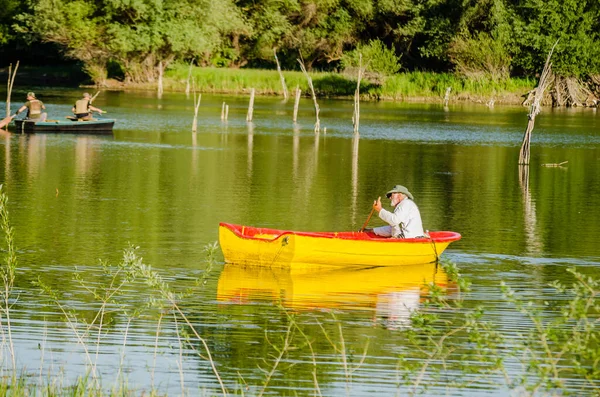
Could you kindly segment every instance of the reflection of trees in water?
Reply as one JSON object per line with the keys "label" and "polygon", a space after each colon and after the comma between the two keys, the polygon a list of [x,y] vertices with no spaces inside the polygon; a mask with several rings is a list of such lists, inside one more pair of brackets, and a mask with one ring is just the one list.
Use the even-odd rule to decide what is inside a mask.
{"label": "reflection of trees in water", "polygon": [[307,156],[308,160],[303,167],[300,167],[299,162],[300,143],[299,134],[299,128],[298,124],[294,124],[293,147],[293,166],[292,175],[294,182],[294,187],[297,189],[296,196],[300,197],[303,201],[308,202],[311,195],[311,189],[313,186],[314,178],[318,171],[320,135],[319,133],[314,133],[313,156]]}
{"label": "reflection of trees in water", "polygon": [[198,175],[199,166],[198,168],[198,150],[196,149],[198,144],[197,139],[197,133],[192,133],[192,156],[191,169],[191,173],[194,177]]}
{"label": "reflection of trees in water", "polygon": [[21,135],[19,139],[19,145],[20,151],[26,150],[27,158],[27,173],[29,177],[37,178],[41,169],[42,169],[45,162],[46,152],[46,146],[47,136],[44,134],[34,134],[32,135]]}
{"label": "reflection of trees in water", "polygon": [[524,217],[524,228],[526,239],[526,250],[529,255],[539,255],[543,250],[543,244],[537,232],[537,224],[535,203],[532,199],[529,187],[529,165],[519,165],[519,182],[523,195]]}
{"label": "reflection of trees in water", "polygon": [[77,176],[86,176],[92,167],[95,156],[95,152],[91,144],[94,141],[88,137],[82,136],[78,136],[77,138],[75,151],[76,171]]}

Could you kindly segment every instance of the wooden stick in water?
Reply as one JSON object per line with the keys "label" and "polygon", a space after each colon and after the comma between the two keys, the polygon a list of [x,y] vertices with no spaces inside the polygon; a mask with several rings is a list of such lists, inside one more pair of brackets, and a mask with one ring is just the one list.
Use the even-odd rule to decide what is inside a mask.
{"label": "wooden stick in water", "polygon": [[246,121],[249,122],[251,122],[253,117],[253,109],[255,93],[255,89],[253,88],[252,87],[251,92],[249,104]]}
{"label": "wooden stick in water", "polygon": [[293,122],[296,123],[297,121],[298,110],[301,93],[301,91],[299,87],[297,84],[295,96],[295,101],[293,115]]}
{"label": "wooden stick in water", "polygon": [[556,163],[550,163],[542,164],[542,166],[547,167],[561,167],[565,164],[569,162],[567,161],[562,161],[564,162]]}
{"label": "wooden stick in water", "polygon": [[282,88],[284,96],[284,100],[286,100],[287,102],[288,96],[288,92],[287,87],[285,81],[285,79],[281,70],[280,64],[276,53],[276,49],[274,49],[274,56],[276,61],[277,69],[278,72],[280,77],[280,81],[282,85]]}
{"label": "wooden stick in water", "polygon": [[192,132],[195,133],[197,132],[197,122],[198,112],[201,100],[201,94],[198,94],[198,98],[196,95],[195,85],[195,81],[193,81],[193,89],[194,109],[194,116],[193,121]]}

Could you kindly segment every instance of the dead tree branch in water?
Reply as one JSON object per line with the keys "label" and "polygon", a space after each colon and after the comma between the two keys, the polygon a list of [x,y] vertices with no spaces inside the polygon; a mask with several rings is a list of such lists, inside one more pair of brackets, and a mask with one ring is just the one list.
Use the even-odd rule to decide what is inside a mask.
{"label": "dead tree branch in water", "polygon": [[201,100],[201,94],[196,95],[195,82],[195,80],[192,81],[193,89],[194,113],[194,115],[192,127],[192,132],[195,133],[197,132],[197,128],[198,112]]}
{"label": "dead tree branch in water", "polygon": [[553,52],[558,42],[556,41],[549,53],[547,58],[537,86],[535,90],[533,103],[531,104],[530,111],[528,115],[528,124],[524,135],[519,157],[519,164],[528,165],[530,161],[530,147],[531,137],[535,122],[535,118],[541,109],[541,103],[545,91],[552,82],[553,78],[551,64],[550,60]]}
{"label": "dead tree branch in water", "polygon": [[357,80],[357,86],[355,91],[354,100],[354,109],[353,116],[352,121],[353,119],[354,134],[359,135],[360,107],[360,86],[362,78],[366,68],[366,65],[363,69],[362,62],[362,52],[359,56],[359,64]]}
{"label": "dead tree branch in water", "polygon": [[312,98],[314,103],[316,120],[314,128],[315,133],[320,133],[320,122],[319,115],[320,109],[318,105],[314,88],[313,83],[311,78],[306,70],[303,60],[297,59],[300,65],[301,69],[303,73],[307,79],[309,87],[311,91]]}
{"label": "dead tree branch in water", "polygon": [[566,106],[569,107],[586,106],[593,105],[597,99],[590,89],[586,85],[585,83],[574,77],[556,76],[554,80],[554,87],[552,91],[552,102],[554,107]]}
{"label": "dead tree branch in water", "polygon": [[279,74],[280,80],[282,87],[284,98],[287,101],[289,95],[288,92],[287,86],[285,82],[285,79],[282,72],[278,58],[276,52],[275,48],[274,51],[274,55],[277,67],[277,70]]}
{"label": "dead tree branch in water", "polygon": [[19,61],[17,61],[14,70],[12,68],[12,64],[9,65],[9,70],[7,84],[7,89],[6,112],[6,117],[8,117],[12,114],[10,109],[12,90],[14,85],[14,81],[16,76],[19,65]]}
{"label": "dead tree branch in water", "polygon": [[12,119],[10,105],[11,107],[11,97],[15,79],[19,65],[19,61],[17,61],[13,72],[12,64],[9,65],[9,70],[8,74],[7,87],[6,111],[6,118],[0,121],[0,129],[6,126],[6,130],[8,131],[8,125]]}

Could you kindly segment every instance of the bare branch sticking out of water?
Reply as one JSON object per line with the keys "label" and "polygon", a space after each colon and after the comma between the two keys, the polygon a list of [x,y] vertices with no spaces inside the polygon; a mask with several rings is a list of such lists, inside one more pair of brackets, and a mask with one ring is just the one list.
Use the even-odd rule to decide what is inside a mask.
{"label": "bare branch sticking out of water", "polygon": [[360,107],[360,86],[362,78],[366,69],[367,65],[363,67],[362,62],[362,52],[359,55],[359,66],[357,80],[357,86],[355,91],[354,100],[354,109],[353,116],[352,121],[353,119],[354,134],[359,135]]}
{"label": "bare branch sticking out of water", "polygon": [[547,167],[563,167],[563,165],[568,163],[568,161],[562,161],[564,162],[556,163],[548,163],[542,164],[542,166]]}
{"label": "bare branch sticking out of water", "polygon": [[528,116],[528,124],[523,138],[523,142],[520,150],[519,159],[519,164],[528,165],[530,161],[530,147],[531,137],[535,122],[535,118],[541,109],[541,102],[546,90],[553,81],[553,77],[550,59],[555,48],[559,41],[557,40],[550,51],[548,55],[536,89],[534,91],[534,98]]}
{"label": "bare branch sticking out of water", "polygon": [[444,107],[446,107],[448,106],[450,93],[452,88],[451,87],[447,87],[447,89],[446,89],[443,103]]}
{"label": "bare branch sticking out of water", "polygon": [[282,71],[280,65],[276,52],[276,49],[273,49],[274,53],[274,57],[276,62],[277,68],[277,70],[279,74],[280,80],[282,87],[284,98],[287,102],[288,96],[289,96],[288,91]]}
{"label": "bare branch sticking out of water", "polygon": [[198,112],[201,100],[201,94],[196,95],[195,83],[195,79],[193,82],[193,90],[194,110],[194,115],[192,128],[192,132],[195,133],[197,132],[197,124]]}
{"label": "bare branch sticking out of water", "polygon": [[[10,64],[9,69],[9,73],[7,83],[7,89],[6,110],[6,116],[8,119],[11,115],[11,98],[14,82],[17,72],[19,65],[19,61],[17,61],[13,72],[12,65],[13,64]],[[7,131],[8,131],[8,122],[5,126]]]}
{"label": "bare branch sticking out of water", "polygon": [[316,96],[312,80],[308,74],[303,61],[301,59],[297,59],[300,65],[301,69],[303,73],[307,79],[309,87],[311,90],[312,98],[314,103],[316,120],[314,130],[315,134],[320,132],[320,123],[319,114],[320,110],[319,106],[317,102]]}
{"label": "bare branch sticking out of water", "polygon": [[301,91],[298,85],[297,86],[295,92],[295,100],[293,114],[293,123],[297,123],[297,119],[299,104],[301,93]]}

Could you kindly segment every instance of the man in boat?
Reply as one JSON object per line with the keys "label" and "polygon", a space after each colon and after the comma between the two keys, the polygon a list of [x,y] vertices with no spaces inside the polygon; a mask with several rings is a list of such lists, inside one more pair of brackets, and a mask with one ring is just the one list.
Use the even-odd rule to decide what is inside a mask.
{"label": "man in boat", "polygon": [[33,92],[27,92],[27,102],[20,108],[19,108],[15,114],[16,116],[27,109],[27,113],[26,120],[39,121],[45,121],[47,114],[41,110],[45,110],[45,106],[42,101],[38,100]]}
{"label": "man in boat", "polygon": [[373,232],[379,236],[397,238],[412,238],[425,236],[419,210],[413,199],[412,195],[407,188],[401,185],[397,185],[385,194],[390,201],[390,204],[394,209],[393,213],[382,208],[381,197],[374,201],[373,207],[378,213],[380,218],[389,224],[389,226],[383,226],[372,229]]}
{"label": "man in boat", "polygon": [[103,113],[102,110],[91,105],[92,98],[89,93],[85,92],[82,98],[76,101],[75,105],[73,106],[72,111],[75,115],[77,119],[84,120],[84,121],[93,119],[93,112]]}

